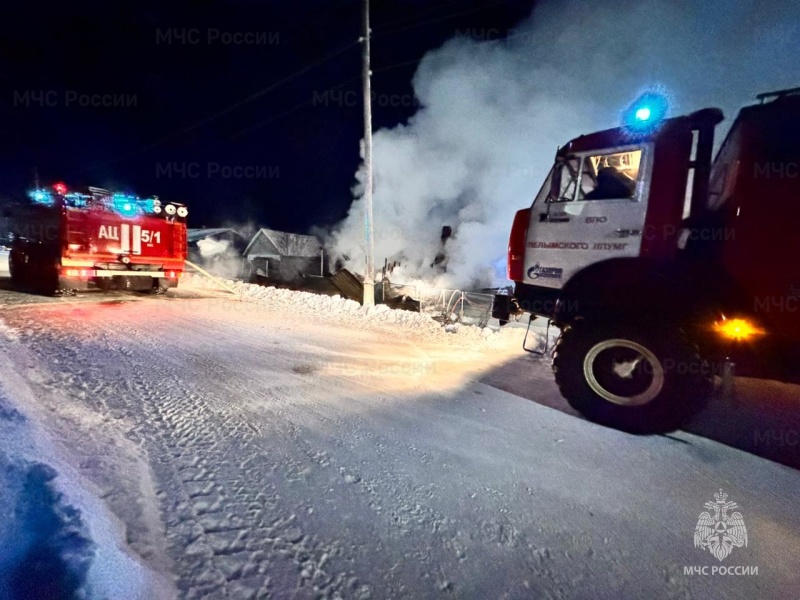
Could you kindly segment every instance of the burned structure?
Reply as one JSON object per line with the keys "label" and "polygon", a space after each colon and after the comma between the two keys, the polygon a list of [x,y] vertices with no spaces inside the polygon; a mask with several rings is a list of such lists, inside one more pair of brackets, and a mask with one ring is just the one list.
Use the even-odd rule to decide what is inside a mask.
{"label": "burned structure", "polygon": [[272,282],[291,283],[298,283],[306,276],[319,276],[325,273],[325,255],[320,241],[314,236],[283,232],[262,228],[254,236],[243,252],[249,267],[250,279],[262,283]]}

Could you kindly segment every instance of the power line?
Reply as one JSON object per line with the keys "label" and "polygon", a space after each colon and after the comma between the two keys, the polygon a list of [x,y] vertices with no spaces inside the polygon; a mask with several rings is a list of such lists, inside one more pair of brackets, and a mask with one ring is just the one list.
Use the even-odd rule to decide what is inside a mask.
{"label": "power line", "polygon": [[462,11],[413,24],[385,31],[377,31],[375,35],[388,35],[412,29],[434,23],[446,21],[456,17],[479,12],[492,7],[506,4],[506,0],[499,0],[490,3]]}
{"label": "power line", "polygon": [[358,44],[358,40],[351,42],[319,59],[308,64],[293,73],[231,105],[189,126],[144,146],[139,149],[78,172],[83,173],[101,168],[140,154],[199,128],[269,93],[284,84],[295,79],[316,67],[342,54],[349,49]]}
{"label": "power line", "polygon": [[[313,103],[313,98],[280,113],[271,118],[246,128],[227,136],[226,141],[243,135],[251,131],[268,125]],[[417,64],[421,62],[420,58],[371,69],[373,75],[396,69],[405,66]],[[450,17],[477,11],[496,5],[503,4],[503,2],[494,2],[464,12],[450,15]],[[335,91],[361,78],[357,76],[349,79],[328,89],[328,91]],[[415,16],[443,8],[440,6],[415,13]],[[408,17],[389,22],[389,24],[400,21],[407,20]],[[421,25],[426,24],[427,22],[418,24]]]}
{"label": "power line", "polygon": [[[280,120],[314,103],[316,99],[312,98],[285,110],[265,120],[235,132],[215,142],[203,146],[188,154],[191,155],[210,150],[225,142],[227,142]],[[405,66],[419,63],[418,59],[406,61],[389,65],[372,70],[373,75],[381,73]],[[109,164],[113,164],[129,157],[141,153],[138,151],[117,158],[97,166],[79,171],[76,174],[88,172]],[[328,88],[329,92],[338,90],[362,78],[359,76],[355,76],[332,87]],[[140,151],[144,151],[148,148],[144,148]]]}
{"label": "power line", "polygon": [[[226,137],[225,141],[233,139],[251,131],[270,124],[311,104],[316,100],[312,99],[303,102],[271,118],[256,124],[234,133]],[[373,75],[413,64],[418,64],[420,60],[416,59],[378,68],[370,70]],[[338,84],[328,89],[328,92],[336,91],[353,82],[362,78],[360,76],[356,76]],[[211,146],[207,146],[203,149],[208,150],[218,144],[214,144]]]}
{"label": "power line", "polygon": [[[202,151],[207,151],[221,144],[242,136],[255,130],[267,126],[288,116],[314,103],[315,99],[312,98],[283,111],[265,120],[235,132],[209,145],[205,145],[201,148],[189,154],[196,154]],[[372,70],[373,75],[410,65],[419,63],[418,59],[406,61],[389,65]],[[355,76],[332,87],[328,88],[328,91],[336,91],[362,78],[359,76]],[[77,172],[82,173],[96,169],[109,164],[113,164],[139,152],[129,154],[94,167]]]}
{"label": "power line", "polygon": [[[80,171],[77,173],[86,173],[127,159],[152,149],[197,129],[256,100],[273,91],[282,85],[296,79],[316,67],[342,54],[360,42],[355,40],[292,73],[270,85],[195,123],[133,151]],[[377,32],[377,35],[389,35],[434,23],[446,21],[456,17],[481,11],[491,7],[506,3],[499,0],[465,10],[385,31]],[[299,104],[271,118],[227,136],[226,141],[272,123],[312,103],[313,99]],[[419,59],[412,60],[374,69],[372,73],[379,73],[409,65],[419,63]],[[411,15],[388,22],[390,24],[407,20],[446,7],[441,6],[429,8]],[[359,78],[353,78],[330,89],[335,90]],[[326,14],[334,12],[330,9]],[[218,145],[213,143],[211,147]]]}
{"label": "power line", "polygon": [[416,18],[424,14],[437,11],[439,10],[457,5],[457,0],[451,0],[448,4],[431,7],[429,7],[423,10],[380,24],[379,27],[387,27]]}
{"label": "power line", "polygon": [[388,71],[405,66],[414,64],[418,64],[421,62],[421,58],[415,59],[382,67],[372,70],[373,74],[380,73]]}

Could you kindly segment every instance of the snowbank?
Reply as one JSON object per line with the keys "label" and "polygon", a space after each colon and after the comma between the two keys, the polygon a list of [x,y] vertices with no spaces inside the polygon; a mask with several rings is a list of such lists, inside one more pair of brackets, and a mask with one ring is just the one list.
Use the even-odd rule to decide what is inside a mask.
{"label": "snowbank", "polygon": [[[385,305],[365,307],[354,301],[337,296],[329,296],[251,284],[227,279],[226,284],[235,291],[238,300],[262,305],[276,311],[285,312],[297,316],[312,316],[358,328],[382,328],[439,340],[450,339],[458,343],[472,342],[499,344],[518,343],[521,334],[519,329],[510,328],[502,329],[453,323],[444,325],[427,314],[390,308]],[[192,276],[181,281],[181,287],[219,290],[220,286],[204,277]]]}
{"label": "snowbank", "polygon": [[[164,581],[155,585],[146,569],[131,556],[122,550],[124,543],[121,533],[105,513],[99,501],[87,499],[85,490],[78,492],[76,482],[69,480],[50,465],[0,450],[0,589],[0,598],[11,600],[47,599],[51,600],[125,598],[137,599],[168,598],[173,596]],[[0,419],[25,421],[15,409],[0,409]]]}
{"label": "snowbank", "polygon": [[[125,527],[110,512],[82,476],[70,466],[71,462],[64,448],[53,444],[49,435],[40,424],[41,415],[36,414],[34,393],[16,373],[0,367],[0,597],[4,600],[48,599],[52,600],[124,598],[134,600],[175,598],[171,583],[146,568],[141,560],[130,551],[125,540]],[[10,365],[7,353],[15,350],[17,334],[0,320],[0,365]]]}
{"label": "snowbank", "polygon": [[[0,496],[0,514],[7,516],[13,515],[14,519],[0,518],[0,598],[39,598],[66,599],[75,597],[85,585],[95,550],[80,511],[65,502],[62,494],[55,489],[52,483],[58,473],[46,464],[29,462],[21,459],[13,459],[0,451],[0,476],[3,492]],[[19,418],[19,413],[14,412],[12,418]]]}

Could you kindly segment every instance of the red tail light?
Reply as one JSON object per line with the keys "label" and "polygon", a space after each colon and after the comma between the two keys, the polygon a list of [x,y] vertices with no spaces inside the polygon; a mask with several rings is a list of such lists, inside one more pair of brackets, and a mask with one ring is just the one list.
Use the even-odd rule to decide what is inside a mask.
{"label": "red tail light", "polygon": [[93,269],[80,269],[69,268],[63,269],[61,271],[62,276],[74,278],[87,278],[92,277],[96,274]]}
{"label": "red tail light", "polygon": [[524,278],[524,263],[526,239],[530,216],[531,208],[517,211],[513,222],[508,249],[507,275],[509,280],[516,281],[522,281]]}

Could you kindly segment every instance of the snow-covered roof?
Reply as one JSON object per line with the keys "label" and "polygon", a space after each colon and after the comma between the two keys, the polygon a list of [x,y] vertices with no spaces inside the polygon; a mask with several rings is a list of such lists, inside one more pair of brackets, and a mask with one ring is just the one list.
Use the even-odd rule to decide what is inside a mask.
{"label": "snow-covered roof", "polygon": [[187,229],[187,241],[190,243],[195,242],[201,239],[217,236],[231,232],[237,236],[241,235],[233,229],[229,228],[203,228],[199,229]]}
{"label": "snow-covered roof", "polygon": [[257,254],[262,255],[273,255],[303,257],[318,257],[321,249],[321,245],[318,239],[313,236],[283,232],[262,228],[257,232],[244,251],[245,255]]}

